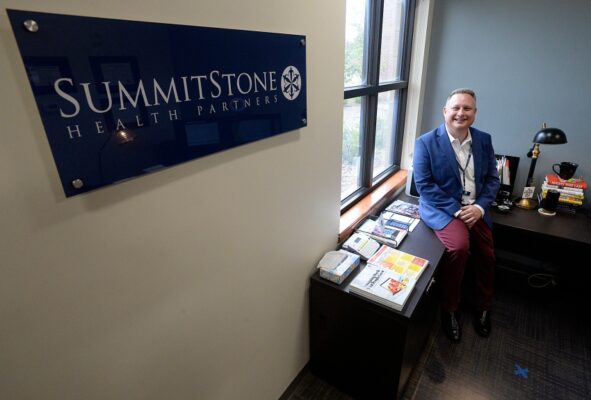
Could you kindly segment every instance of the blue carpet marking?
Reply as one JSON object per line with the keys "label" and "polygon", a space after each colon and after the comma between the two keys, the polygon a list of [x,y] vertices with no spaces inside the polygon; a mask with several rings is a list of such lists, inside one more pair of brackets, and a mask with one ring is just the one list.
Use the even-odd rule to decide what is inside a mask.
{"label": "blue carpet marking", "polygon": [[519,364],[515,363],[515,367],[514,374],[519,377],[526,379],[528,378],[528,372],[529,374],[528,368],[522,367]]}

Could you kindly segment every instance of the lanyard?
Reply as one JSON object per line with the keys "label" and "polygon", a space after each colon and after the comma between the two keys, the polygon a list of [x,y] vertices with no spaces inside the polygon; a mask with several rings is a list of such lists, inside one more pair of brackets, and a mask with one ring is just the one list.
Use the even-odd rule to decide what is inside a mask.
{"label": "lanyard", "polygon": [[456,156],[456,159],[458,166],[462,173],[462,178],[463,194],[468,196],[471,194],[465,190],[466,186],[466,169],[467,169],[472,156],[472,146],[470,146],[469,154],[464,167],[462,167],[462,166]]}

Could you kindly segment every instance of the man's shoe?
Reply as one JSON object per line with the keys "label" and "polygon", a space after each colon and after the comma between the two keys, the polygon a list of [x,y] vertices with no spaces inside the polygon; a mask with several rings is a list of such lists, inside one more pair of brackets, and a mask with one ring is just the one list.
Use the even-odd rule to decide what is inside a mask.
{"label": "man's shoe", "polygon": [[442,324],[442,328],[447,337],[453,342],[459,342],[461,338],[461,328],[459,322],[458,316],[456,312],[447,312],[443,311],[441,315]]}
{"label": "man's shoe", "polygon": [[474,320],[474,324],[475,330],[477,334],[483,337],[489,337],[491,330],[490,311],[486,310],[484,311],[480,311],[476,313]]}

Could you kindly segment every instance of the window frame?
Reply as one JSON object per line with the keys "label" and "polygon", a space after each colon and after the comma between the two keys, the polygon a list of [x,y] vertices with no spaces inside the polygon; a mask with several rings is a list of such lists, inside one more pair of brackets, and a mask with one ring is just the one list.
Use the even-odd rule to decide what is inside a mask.
{"label": "window frame", "polygon": [[[382,28],[384,0],[369,0],[366,21],[367,48],[364,54],[364,63],[363,67],[366,71],[366,84],[344,88],[344,99],[361,98],[365,97],[365,101],[361,100],[361,120],[360,124],[361,146],[360,173],[360,187],[341,201],[341,213],[345,212],[396,172],[400,169],[408,87],[416,0],[405,0],[404,19],[404,27],[401,33],[401,41],[402,47],[399,80],[379,83],[379,73],[381,56]],[[396,121],[393,127],[394,145],[392,149],[393,155],[393,164],[373,179],[373,160],[375,143],[378,101],[379,94],[388,91],[398,91],[398,104],[394,105],[396,116]]]}

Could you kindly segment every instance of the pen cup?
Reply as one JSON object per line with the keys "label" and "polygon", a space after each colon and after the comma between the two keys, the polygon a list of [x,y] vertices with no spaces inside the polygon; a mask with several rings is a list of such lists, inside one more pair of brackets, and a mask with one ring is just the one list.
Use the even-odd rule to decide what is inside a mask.
{"label": "pen cup", "polygon": [[555,213],[556,211],[559,200],[559,197],[560,193],[556,190],[552,190],[552,189],[547,191],[546,196],[543,200],[541,204],[542,209],[548,212],[549,213]]}

